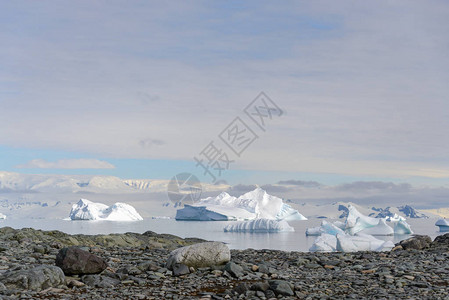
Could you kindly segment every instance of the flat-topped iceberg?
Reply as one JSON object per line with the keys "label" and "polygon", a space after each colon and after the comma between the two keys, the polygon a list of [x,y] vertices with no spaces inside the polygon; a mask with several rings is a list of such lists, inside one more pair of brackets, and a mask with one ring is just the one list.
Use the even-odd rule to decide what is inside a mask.
{"label": "flat-topped iceberg", "polygon": [[291,232],[295,229],[289,225],[287,221],[283,220],[277,221],[279,220],[263,219],[255,219],[255,220],[240,222],[233,224],[227,225],[224,229],[225,232],[284,232],[286,231]]}
{"label": "flat-topped iceberg", "polygon": [[256,189],[237,198],[230,195],[224,192],[215,197],[210,197],[202,199],[197,203],[190,205],[185,205],[185,207],[177,210],[176,217],[177,220],[199,220],[203,221],[216,220],[248,220],[259,219],[282,220],[308,220],[304,216],[287,204],[280,198],[270,195],[260,188]]}
{"label": "flat-topped iceberg", "polygon": [[116,203],[110,206],[101,203],[97,203],[90,201],[86,199],[80,199],[77,203],[73,205],[69,215],[70,220],[97,220],[120,221],[129,221],[144,220],[137,211],[132,206],[125,203]]}
{"label": "flat-topped iceberg", "polygon": [[359,233],[353,236],[346,234],[337,234],[336,237],[337,241],[336,248],[337,251],[347,252],[366,251],[390,251],[394,247],[394,243],[391,241],[385,241],[377,239],[371,235]]}
{"label": "flat-topped iceberg", "polygon": [[434,224],[439,227],[440,232],[449,232],[449,220],[447,219],[440,219]]}

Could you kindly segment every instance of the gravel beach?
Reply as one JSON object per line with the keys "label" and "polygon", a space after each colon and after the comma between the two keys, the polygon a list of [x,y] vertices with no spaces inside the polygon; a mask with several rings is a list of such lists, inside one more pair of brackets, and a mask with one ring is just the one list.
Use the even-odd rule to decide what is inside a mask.
{"label": "gravel beach", "polygon": [[[393,252],[320,253],[279,251],[275,250],[230,250],[231,260],[223,265],[195,268],[181,265],[176,269],[170,269],[166,264],[171,252],[177,248],[203,242],[203,240],[192,238],[183,239],[172,235],[163,235],[148,231],[143,234],[132,233],[88,236],[84,235],[70,235],[57,231],[43,231],[26,228],[18,230],[6,227],[0,229],[0,298],[5,299],[279,299],[445,299],[449,299],[449,234],[439,236],[429,244],[411,243],[412,246],[397,247]],[[84,264],[79,267],[71,265],[72,270],[56,267],[57,257],[60,264],[79,264],[86,258],[88,270]],[[81,252],[79,258],[69,263],[67,248]]]}

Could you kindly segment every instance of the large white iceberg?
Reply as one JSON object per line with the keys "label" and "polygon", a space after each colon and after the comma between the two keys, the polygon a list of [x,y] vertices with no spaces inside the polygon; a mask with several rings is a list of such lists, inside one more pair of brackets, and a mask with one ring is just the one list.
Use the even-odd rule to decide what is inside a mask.
{"label": "large white iceberg", "polygon": [[6,219],[6,215],[2,214],[1,212],[0,214],[0,219]]}
{"label": "large white iceberg", "polygon": [[116,203],[110,206],[101,203],[97,203],[84,199],[80,199],[77,203],[73,205],[69,215],[70,220],[97,220],[120,221],[129,221],[144,220],[137,211],[132,206],[125,203]]}
{"label": "large white iceberg", "polygon": [[177,210],[176,217],[177,220],[199,220],[203,221],[210,220],[248,220],[259,219],[282,220],[308,220],[303,215],[289,205],[284,203],[282,199],[268,194],[262,188],[258,188],[237,198],[232,196],[225,192],[223,192],[216,197],[210,197],[202,199],[197,203],[190,205],[185,205],[185,207]]}
{"label": "large white iceberg", "polygon": [[263,219],[256,219],[254,220],[246,221],[228,225],[224,229],[225,232],[283,232],[287,231],[291,232],[295,229],[289,225],[287,221],[283,220],[277,221],[279,220]]}
{"label": "large white iceberg", "polygon": [[434,224],[439,227],[440,232],[449,232],[449,220],[447,219],[440,219]]}

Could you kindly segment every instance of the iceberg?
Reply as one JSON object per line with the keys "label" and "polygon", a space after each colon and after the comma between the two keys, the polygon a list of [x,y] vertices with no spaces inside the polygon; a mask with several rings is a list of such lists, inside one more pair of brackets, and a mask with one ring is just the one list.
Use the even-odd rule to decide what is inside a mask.
{"label": "iceberg", "polygon": [[2,219],[6,219],[6,215],[5,215],[1,213],[0,214],[0,221]]}
{"label": "iceberg", "polygon": [[256,189],[237,198],[230,195],[224,192],[215,197],[210,197],[202,199],[197,203],[190,205],[184,205],[184,208],[177,210],[176,216],[176,220],[199,220],[203,221],[212,220],[248,220],[259,219],[282,220],[308,220],[304,216],[287,204],[280,198],[270,195],[260,188]]}
{"label": "iceberg", "polygon": [[328,221],[323,220],[321,224],[320,231],[325,234],[330,234],[336,236],[334,235],[340,234],[344,234],[344,231],[340,228],[335,225],[335,224],[327,222]]}
{"label": "iceberg", "polygon": [[439,227],[440,232],[449,232],[449,220],[447,219],[440,219],[434,224]]}
{"label": "iceberg", "polygon": [[410,225],[404,220],[400,220],[394,224],[394,234],[402,235],[409,234],[413,234],[413,232],[411,229]]}
{"label": "iceberg", "polygon": [[316,239],[314,243],[309,250],[309,251],[314,252],[333,252],[337,251],[337,239],[335,235],[333,235],[324,233]]}
{"label": "iceberg", "polygon": [[387,236],[394,235],[394,229],[388,225],[386,224],[385,219],[378,219],[378,224],[375,226],[369,227],[358,232],[370,235]]}
{"label": "iceberg", "polygon": [[345,231],[352,235],[356,234],[358,232],[370,227],[374,227],[374,226],[378,225],[379,219],[366,216],[361,213],[353,206],[349,204],[348,207],[348,215],[346,219],[345,227]]}
{"label": "iceberg", "polygon": [[291,232],[295,229],[289,225],[286,220],[280,220],[280,221],[268,219],[257,219],[249,221],[241,222],[235,224],[231,224],[224,227],[224,232],[286,232],[284,231]]}
{"label": "iceberg", "polygon": [[337,251],[347,252],[366,251],[390,251],[394,247],[394,243],[390,241],[385,241],[377,239],[371,235],[359,233],[357,235],[353,236],[346,234],[337,234],[336,238],[337,240],[337,245],[336,247]]}
{"label": "iceberg", "polygon": [[393,241],[385,241],[375,238],[374,235],[379,235],[388,236],[396,234],[412,234],[410,226],[406,221],[399,218],[399,221],[395,223],[394,229],[386,223],[386,218],[373,218],[363,215],[354,207],[350,205],[348,208],[348,213],[345,224],[338,221],[331,223],[323,220],[320,227],[307,228],[306,235],[319,235],[314,242],[312,246],[309,250],[313,252],[320,251],[328,252],[337,251],[349,252],[360,251],[390,251],[394,246]]}
{"label": "iceberg", "polygon": [[322,234],[321,230],[321,226],[317,226],[319,227],[315,227],[307,228],[306,231],[306,236],[320,236]]}
{"label": "iceberg", "polygon": [[80,199],[77,203],[73,205],[69,215],[70,220],[97,220],[120,221],[130,221],[143,220],[143,219],[132,206],[125,203],[116,203],[110,206],[101,203],[97,203],[84,199]]}

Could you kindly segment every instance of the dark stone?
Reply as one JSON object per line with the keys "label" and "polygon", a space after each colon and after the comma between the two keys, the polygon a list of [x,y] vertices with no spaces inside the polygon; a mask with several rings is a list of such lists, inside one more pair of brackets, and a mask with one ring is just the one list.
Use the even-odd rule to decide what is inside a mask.
{"label": "dark stone", "polygon": [[270,288],[270,285],[266,281],[264,282],[258,282],[251,285],[250,290],[256,291],[260,291],[265,292]]}
{"label": "dark stone", "polygon": [[268,274],[269,272],[269,267],[265,264],[261,264],[257,267],[259,267],[258,272],[265,273],[263,274]]}
{"label": "dark stone", "polygon": [[107,263],[101,258],[97,256],[86,251],[80,249],[76,247],[71,247],[67,248],[64,248],[60,250],[56,257],[56,265],[61,268],[66,275],[77,275],[92,274],[96,274],[100,273],[107,268]]}
{"label": "dark stone", "polygon": [[287,282],[282,280],[270,280],[269,283],[271,290],[273,290],[276,295],[289,296],[293,296],[294,294],[293,289],[290,283]]}
{"label": "dark stone", "polygon": [[402,241],[396,246],[401,246],[405,250],[409,250],[413,249],[420,250],[427,248],[431,245],[432,241],[430,237],[426,235],[417,235],[415,236],[410,238]]}
{"label": "dark stone", "polygon": [[234,277],[238,278],[244,275],[243,273],[243,269],[242,267],[238,265],[233,262],[228,262],[225,266],[224,270],[231,274]]}
{"label": "dark stone", "polygon": [[433,242],[432,243],[432,247],[436,247],[440,246],[449,247],[449,233],[445,233],[447,234],[437,236]]}
{"label": "dark stone", "polygon": [[234,290],[235,292],[239,294],[243,294],[247,292],[249,290],[247,284],[245,283],[241,283],[235,287]]}
{"label": "dark stone", "polygon": [[178,276],[185,275],[190,273],[189,267],[183,264],[174,264],[173,267],[173,274],[174,276]]}

